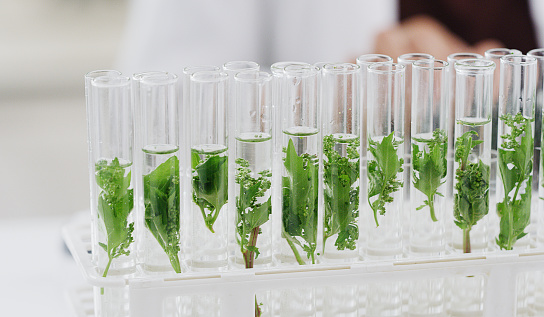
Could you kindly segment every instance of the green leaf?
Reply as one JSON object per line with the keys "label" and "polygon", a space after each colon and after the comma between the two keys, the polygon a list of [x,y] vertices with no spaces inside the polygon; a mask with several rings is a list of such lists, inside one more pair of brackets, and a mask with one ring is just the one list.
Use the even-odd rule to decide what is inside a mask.
{"label": "green leaf", "polygon": [[[249,161],[239,158],[235,160],[238,166],[235,181],[239,186],[239,193],[236,199],[236,203],[237,241],[244,256],[245,263],[247,269],[253,267],[253,260],[257,258],[259,251],[257,247],[257,239],[260,232],[260,227],[270,219],[272,208],[269,190],[271,186],[271,174],[269,170],[264,170],[258,173],[259,177],[252,177]],[[258,203],[258,199],[267,195],[270,197],[263,203]]]}
{"label": "green leaf", "polygon": [[358,236],[358,224],[357,226],[359,199],[359,186],[352,186],[359,181],[359,138],[349,139],[341,143],[347,143],[346,148],[347,155],[343,158],[334,148],[336,141],[331,134],[324,137],[323,145],[324,163],[324,175],[323,179],[324,185],[324,224],[323,245],[325,246],[326,240],[335,234],[339,234],[335,244],[338,250],[350,249],[355,250]]}
{"label": "green leaf", "polygon": [[211,232],[213,232],[213,226],[217,218],[222,207],[226,204],[228,197],[228,159],[226,156],[214,155],[210,155],[202,162],[197,153],[192,152],[192,166],[195,166],[193,170],[193,201],[200,207],[206,225]]}
{"label": "green leaf", "polygon": [[447,150],[447,138],[444,130],[436,129],[433,133],[433,138],[426,142],[429,148],[428,153],[424,148],[421,152],[417,144],[412,144],[413,176],[413,186],[429,198],[423,202],[426,204],[417,208],[418,211],[425,206],[429,206],[432,221],[437,221],[434,210],[434,197],[441,194],[437,192],[439,187],[445,183],[445,178],[447,174],[447,164],[446,160]]}
{"label": "green leaf", "polygon": [[179,174],[179,161],[176,156],[172,156],[150,173],[143,176],[144,192],[145,220],[145,224],[168,256],[173,267],[176,272],[180,274],[181,270],[178,254],[180,250],[180,197]]}
{"label": "green leaf", "polygon": [[500,218],[500,232],[496,240],[498,246],[502,249],[511,250],[516,241],[526,235],[524,231],[530,222],[532,177],[533,143],[532,118],[525,118],[520,112],[514,116],[510,114],[505,114],[500,117],[505,126],[509,128],[509,132],[501,136],[504,141],[499,148],[498,154],[499,170],[504,192],[504,196],[503,201],[497,203],[497,211]]}
{"label": "green leaf", "polygon": [[106,243],[98,243],[107,252],[109,260],[102,276],[106,277],[112,260],[122,255],[130,255],[128,248],[133,241],[132,233],[134,229],[134,223],[128,223],[128,217],[134,207],[133,190],[129,188],[131,181],[130,165],[122,166],[118,158],[114,158],[109,164],[106,160],[99,160],[95,165],[95,176],[96,182],[100,189],[98,196],[97,208],[100,228],[106,235]]}
{"label": "green leaf", "polygon": [[[402,166],[404,162],[403,158],[398,158],[397,149],[402,142],[394,141],[394,132],[392,132],[380,142],[373,141],[370,137],[368,140],[368,148],[372,155],[373,159],[369,159],[368,166],[368,202],[373,210],[376,226],[379,226],[377,217],[378,213],[383,216],[386,212],[386,204],[393,202],[392,194],[397,191],[403,186],[403,182],[398,180],[398,176],[403,172]],[[371,198],[378,196],[372,203]]]}
{"label": "green leaf", "polygon": [[284,234],[289,235],[288,241],[299,241],[293,237],[300,237],[306,242],[300,246],[307,252],[307,257],[315,261],[315,255],[317,235],[318,183],[318,165],[316,156],[305,153],[299,156],[296,152],[291,138],[285,151],[284,164],[287,174],[282,180],[282,194],[283,198],[282,211],[282,221]]}
{"label": "green leaf", "polygon": [[[469,232],[473,226],[487,214],[489,210],[489,185],[490,177],[489,173],[490,167],[480,160],[476,163],[469,162],[468,158],[473,148],[482,143],[482,140],[473,140],[473,136],[478,136],[476,132],[471,130],[458,137],[455,144],[455,160],[459,165],[455,173],[456,177],[454,200],[454,212],[455,224],[460,228]],[[470,241],[465,241],[466,235],[463,242],[464,246],[470,245]],[[465,250],[469,249],[464,247]]]}

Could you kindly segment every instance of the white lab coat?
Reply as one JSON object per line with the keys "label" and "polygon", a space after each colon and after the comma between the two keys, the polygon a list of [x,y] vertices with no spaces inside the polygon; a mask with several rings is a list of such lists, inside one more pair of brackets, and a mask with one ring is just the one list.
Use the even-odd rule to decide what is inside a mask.
{"label": "white lab coat", "polygon": [[206,64],[221,65],[227,61],[240,60],[254,60],[265,67],[277,61],[302,61],[312,63],[324,61],[339,61],[354,62],[357,56],[372,52],[374,35],[378,32],[393,25],[397,19],[397,0],[225,0],[133,0],[125,36],[117,62],[117,68],[127,74],[150,70],[166,70],[180,74],[183,67]]}

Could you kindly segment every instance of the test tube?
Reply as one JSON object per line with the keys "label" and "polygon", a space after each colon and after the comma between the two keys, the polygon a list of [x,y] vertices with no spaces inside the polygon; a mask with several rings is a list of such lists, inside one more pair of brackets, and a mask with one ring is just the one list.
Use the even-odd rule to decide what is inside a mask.
{"label": "test tube", "polygon": [[[453,210],[453,181],[455,174],[453,169],[454,163],[454,143],[455,139],[454,135],[455,121],[455,110],[456,78],[456,72],[454,67],[456,62],[465,59],[480,59],[484,57],[476,53],[463,52],[459,53],[455,53],[448,56],[447,60],[448,64],[449,85],[448,126],[448,173],[446,185],[447,187],[446,194],[447,210]],[[447,219],[447,223],[453,222],[453,212],[448,212],[444,215]],[[452,227],[448,225],[446,228],[446,236],[451,238],[451,231]]]}
{"label": "test tube", "polygon": [[509,250],[516,248],[529,248],[532,238],[530,234],[531,228],[531,212],[534,142],[534,131],[536,88],[536,76],[537,60],[533,57],[518,55],[509,55],[501,58],[499,99],[498,154],[496,209],[500,219],[500,231],[495,241],[500,249]]}
{"label": "test tube", "polygon": [[89,166],[91,177],[91,219],[92,260],[103,277],[114,275],[128,275],[135,272],[135,259],[133,239],[134,223],[132,211],[134,207],[132,166],[133,160],[133,115],[131,105],[131,78],[112,75],[107,75],[93,78],[88,93],[88,117]]}
{"label": "test tube", "polygon": [[139,145],[141,149],[141,161],[142,187],[139,192],[143,199],[143,212],[140,216],[143,220],[144,227],[141,231],[141,262],[144,270],[150,272],[164,272],[173,271],[181,274],[180,250],[181,240],[181,204],[179,148],[178,91],[177,86],[178,78],[175,74],[163,73],[155,73],[141,76],[139,83],[139,92],[140,120],[141,139]]}
{"label": "test tube", "polygon": [[398,63],[405,66],[405,103],[404,132],[405,136],[404,151],[404,189],[404,200],[408,202],[410,199],[410,184],[411,166],[410,162],[411,158],[411,144],[410,140],[411,136],[411,121],[412,105],[411,107],[413,90],[412,75],[412,65],[415,61],[422,60],[433,60],[434,58],[432,55],[424,53],[409,53],[401,55],[397,59]]}
{"label": "test tube", "polygon": [[[240,72],[247,71],[259,71],[261,66],[257,63],[252,61],[230,61],[222,64],[222,71],[228,75],[228,78],[226,84],[226,104],[228,115],[228,128],[227,126],[229,136],[228,143],[228,157],[234,157],[235,153],[235,138],[233,137],[235,134],[235,116],[234,118],[236,100],[235,99],[235,75]],[[229,197],[234,197],[235,193],[235,189],[234,176],[236,167],[235,160],[229,160],[229,182],[228,186],[229,190]],[[235,199],[228,200],[228,220],[229,224],[233,224],[236,216],[236,208]],[[232,253],[232,251],[237,249],[236,239],[233,230],[229,230],[229,252]]]}
{"label": "test tube", "polygon": [[[497,133],[498,125],[498,104],[500,73],[501,65],[500,60],[503,56],[512,55],[519,55],[523,54],[517,49],[499,48],[494,48],[486,51],[485,54],[485,58],[494,62],[495,63],[495,67],[493,83],[493,95],[492,114],[491,161],[490,167],[491,169],[490,175],[497,175],[497,145],[499,137]],[[492,211],[488,217],[490,241],[494,239],[496,235],[495,230],[499,225],[499,218],[496,212],[496,178],[492,176],[490,184],[490,204]]]}
{"label": "test tube", "polygon": [[533,212],[531,215],[531,221],[538,224],[536,229],[538,246],[544,244],[544,228],[541,227],[544,225],[544,199],[538,199],[540,196],[539,191],[542,186],[543,178],[540,174],[543,169],[541,164],[544,164],[544,160],[541,159],[542,119],[544,80],[544,48],[540,48],[529,51],[526,55],[536,58],[537,62],[535,116],[535,141],[534,150],[533,173],[533,183],[532,187],[533,193],[533,201],[537,200],[533,205],[533,210],[538,210],[538,212]]}
{"label": "test tube", "polygon": [[235,139],[235,194],[236,208],[234,223],[235,235],[238,246],[235,253],[235,264],[247,268],[270,266],[272,262],[272,223],[271,219],[272,207],[271,187],[272,167],[272,116],[271,83],[272,77],[268,72],[246,71],[235,74],[235,129],[234,133]]}
{"label": "test tube", "polygon": [[319,112],[317,100],[318,92],[317,86],[319,73],[315,66],[297,65],[286,66],[284,71],[285,97],[281,106],[282,149],[284,153],[282,161],[282,189],[281,196],[282,216],[282,235],[280,261],[284,263],[315,264],[317,255],[318,211],[318,197],[319,185],[318,181],[319,157],[318,144],[319,136]]}
{"label": "test tube", "polygon": [[212,71],[195,72],[191,77],[190,114],[192,120],[190,141],[191,151],[193,216],[192,237],[192,257],[191,262],[193,270],[220,269],[226,269],[228,265],[228,254],[227,250],[228,240],[227,208],[228,192],[228,157],[226,93],[226,81],[228,77],[225,73]]}
{"label": "test tube", "polygon": [[355,64],[345,63],[325,64],[322,71],[322,123],[323,147],[322,151],[323,177],[322,183],[324,204],[323,211],[323,245],[322,260],[326,262],[346,262],[355,261],[358,257],[360,170],[360,136],[361,132],[360,123],[359,85],[358,80],[360,67]]}
{"label": "test tube", "polygon": [[367,112],[368,116],[367,127],[368,144],[367,151],[367,203],[365,203],[366,238],[365,255],[370,258],[399,258],[402,254],[402,236],[401,213],[405,212],[403,195],[404,177],[403,173],[404,159],[404,113],[405,66],[396,63],[388,64],[378,63],[369,66],[368,107]]}
{"label": "test tube", "polygon": [[273,151],[272,158],[273,170],[278,172],[272,174],[272,201],[273,210],[272,214],[273,234],[273,242],[274,254],[280,256],[281,252],[282,239],[281,235],[282,229],[282,221],[281,216],[282,212],[281,205],[282,177],[281,172],[283,164],[282,161],[282,130],[281,107],[285,102],[285,67],[290,65],[311,66],[310,64],[302,62],[278,62],[271,65],[272,81],[272,111],[273,133],[272,141]]}
{"label": "test tube", "polygon": [[[373,64],[378,63],[393,63],[393,59],[389,56],[381,54],[365,54],[360,56],[356,59],[356,63],[360,66],[359,84],[360,88],[359,93],[360,93],[361,137],[360,135],[361,143],[361,162],[360,167],[361,173],[360,175],[362,180],[366,180],[367,176],[366,170],[367,154],[367,122],[368,78],[368,67]],[[359,205],[362,206],[366,204],[367,190],[366,186],[368,182],[362,181],[360,191],[360,201]],[[366,234],[360,234],[360,244],[365,244]],[[402,220],[402,223],[408,224],[410,222]],[[408,230],[404,230],[403,232],[408,232]],[[408,212],[405,216],[409,216]],[[360,254],[362,250],[360,247]]]}
{"label": "test tube", "polygon": [[180,138],[179,136],[180,144],[185,145],[180,148],[180,172],[181,180],[182,202],[183,208],[180,216],[187,221],[182,221],[182,249],[181,253],[183,258],[188,258],[191,252],[193,215],[192,210],[193,201],[192,194],[192,181],[191,150],[190,148],[192,123],[190,102],[191,90],[191,77],[194,73],[205,71],[217,72],[221,71],[220,67],[212,65],[200,65],[196,66],[184,67],[182,75],[182,92],[181,90],[182,100],[180,112]]}
{"label": "test tube", "polygon": [[412,63],[412,109],[411,142],[412,154],[411,167],[412,173],[410,201],[410,223],[409,250],[411,254],[426,255],[440,255],[445,253],[446,241],[445,233],[446,221],[446,193],[448,138],[447,130],[448,76],[448,62],[440,60],[420,60]]}
{"label": "test tube", "polygon": [[455,66],[456,74],[456,107],[455,146],[454,144],[455,158],[454,168],[455,172],[454,189],[454,224],[452,231],[453,249],[461,250],[465,253],[482,252],[488,248],[488,238],[487,215],[489,211],[489,201],[491,146],[491,108],[492,102],[494,62],[483,59],[467,59],[456,62]]}

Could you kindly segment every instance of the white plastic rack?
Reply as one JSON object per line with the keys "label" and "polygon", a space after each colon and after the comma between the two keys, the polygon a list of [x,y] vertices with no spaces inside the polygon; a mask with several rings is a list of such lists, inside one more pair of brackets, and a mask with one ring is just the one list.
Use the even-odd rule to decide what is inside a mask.
{"label": "white plastic rack", "polygon": [[[219,316],[255,316],[255,293],[300,288],[314,288],[341,287],[351,285],[362,285],[417,281],[468,276],[484,276],[485,282],[483,309],[479,314],[457,314],[456,316],[510,317],[515,316],[543,316],[536,312],[531,312],[531,307],[541,306],[535,288],[543,288],[544,286],[534,286],[534,280],[531,276],[532,272],[544,272],[544,250],[536,249],[516,252],[512,251],[491,252],[486,254],[451,255],[438,258],[403,259],[391,261],[363,261],[350,264],[278,267],[263,269],[232,270],[208,273],[190,272],[180,274],[146,275],[142,272],[138,272],[129,278],[110,276],[103,278],[91,261],[90,248],[90,229],[88,224],[72,223],[63,228],[63,237],[74,258],[88,283],[95,287],[94,298],[96,302],[101,294],[95,290],[102,288],[121,290],[126,301],[125,306],[126,315],[131,317],[150,316],[186,316],[181,313],[168,313],[165,308],[167,301],[177,297],[200,295],[211,295],[217,299]],[[424,316],[451,316],[456,315],[445,310],[443,313]],[[416,316],[406,313],[404,308],[401,314],[389,316]],[[358,316],[366,316],[363,308],[358,311]],[[318,310],[314,316],[328,316]],[[85,302],[87,314],[91,311]],[[110,315],[104,312],[97,315]]]}

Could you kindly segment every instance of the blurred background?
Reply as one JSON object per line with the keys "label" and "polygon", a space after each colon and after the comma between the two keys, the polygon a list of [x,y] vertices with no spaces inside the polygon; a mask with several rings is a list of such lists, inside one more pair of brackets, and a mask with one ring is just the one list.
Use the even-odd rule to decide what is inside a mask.
{"label": "blurred background", "polygon": [[0,54],[0,175],[0,219],[35,216],[68,215],[80,210],[88,209],[89,199],[84,88],[83,74],[95,69],[112,68],[118,50],[127,13],[127,0],[3,0],[0,5],[0,38],[2,45]]}

